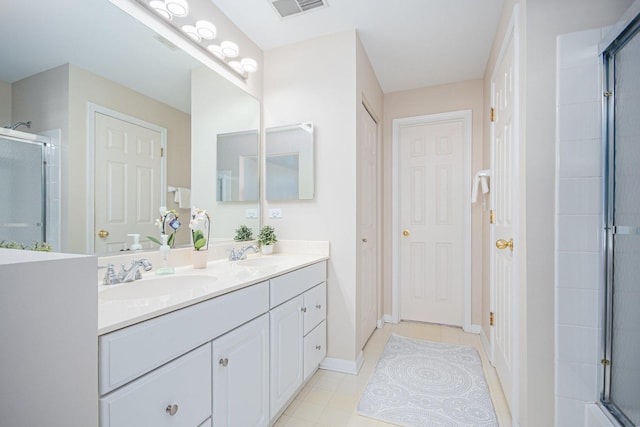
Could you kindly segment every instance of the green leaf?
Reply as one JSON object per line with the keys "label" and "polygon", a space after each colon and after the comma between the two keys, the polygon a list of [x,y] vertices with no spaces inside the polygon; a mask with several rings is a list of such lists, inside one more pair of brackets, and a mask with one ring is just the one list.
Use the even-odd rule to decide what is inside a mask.
{"label": "green leaf", "polygon": [[199,250],[203,247],[204,247],[206,243],[206,239],[203,237],[194,242],[194,246],[195,250]]}
{"label": "green leaf", "polygon": [[151,236],[146,236],[149,240],[159,245],[163,244],[161,242],[161,241]]}

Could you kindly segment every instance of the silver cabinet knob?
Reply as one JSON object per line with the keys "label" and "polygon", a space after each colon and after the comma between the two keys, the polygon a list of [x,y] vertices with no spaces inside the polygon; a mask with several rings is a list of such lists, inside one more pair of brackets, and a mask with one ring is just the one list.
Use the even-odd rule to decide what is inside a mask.
{"label": "silver cabinet knob", "polygon": [[301,310],[303,313],[306,313],[307,309],[306,307],[302,307]]}
{"label": "silver cabinet knob", "polygon": [[178,409],[178,405],[176,404],[171,404],[166,407],[166,413],[170,415],[171,416],[173,416],[177,413]]}
{"label": "silver cabinet knob", "polygon": [[316,304],[316,309],[321,309],[322,307],[322,305],[320,304]]}
{"label": "silver cabinet knob", "polygon": [[321,345],[316,345],[316,347],[314,347],[318,350],[321,350],[322,346],[321,348]]}
{"label": "silver cabinet knob", "polygon": [[368,239],[367,241],[367,238],[363,238],[361,239],[363,243],[367,243]]}
{"label": "silver cabinet knob", "polygon": [[219,360],[219,364],[223,366],[224,367],[226,367],[228,364],[228,358],[222,358]]}

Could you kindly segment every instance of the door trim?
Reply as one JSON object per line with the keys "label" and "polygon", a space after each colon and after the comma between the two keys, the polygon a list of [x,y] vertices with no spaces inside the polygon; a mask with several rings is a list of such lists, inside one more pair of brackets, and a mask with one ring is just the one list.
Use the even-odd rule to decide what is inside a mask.
{"label": "door trim", "polygon": [[92,208],[92,214],[87,216],[86,241],[85,253],[92,254],[95,252],[95,198],[94,194],[95,178],[95,114],[99,113],[124,121],[159,132],[161,136],[160,144],[165,154],[161,157],[160,180],[160,206],[166,206],[167,182],[167,129],[126,114],[89,102],[87,104],[87,155],[86,162],[87,166],[86,173],[86,186],[87,206]]}
{"label": "door trim", "polygon": [[463,329],[468,332],[476,332],[471,322],[471,189],[471,165],[472,143],[472,109],[395,119],[392,120],[392,264],[391,268],[392,282],[392,305],[391,322],[396,323],[400,322],[399,303],[399,248],[400,244],[399,221],[399,171],[400,167],[399,150],[399,133],[402,126],[456,120],[463,120],[463,165],[464,173],[463,182],[469,184],[464,186],[463,197],[466,201],[463,216],[464,231],[463,235],[464,242],[463,255],[464,276],[463,291],[464,296],[463,319]]}

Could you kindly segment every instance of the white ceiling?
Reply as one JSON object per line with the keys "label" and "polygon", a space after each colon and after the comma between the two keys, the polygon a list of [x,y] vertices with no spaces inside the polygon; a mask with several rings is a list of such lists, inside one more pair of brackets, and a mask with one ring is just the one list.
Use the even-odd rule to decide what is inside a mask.
{"label": "white ceiling", "polygon": [[211,0],[251,39],[262,49],[266,51],[270,49],[329,34],[356,29],[362,42],[382,88],[385,93],[482,78],[499,19],[504,0],[326,0],[330,6],[313,10],[283,19],[276,13],[269,0]]}

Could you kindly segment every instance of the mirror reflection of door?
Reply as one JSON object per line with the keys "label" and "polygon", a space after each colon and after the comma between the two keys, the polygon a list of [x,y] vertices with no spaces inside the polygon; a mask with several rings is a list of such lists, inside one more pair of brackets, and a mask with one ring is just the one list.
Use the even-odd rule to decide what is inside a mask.
{"label": "mirror reflection of door", "polygon": [[140,234],[143,248],[150,248],[150,243],[145,236],[158,236],[158,229],[154,224],[159,214],[163,182],[162,175],[162,130],[150,128],[127,120],[96,112],[94,125],[95,133],[95,254],[103,254],[116,252],[129,248],[128,234]]}

